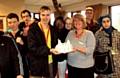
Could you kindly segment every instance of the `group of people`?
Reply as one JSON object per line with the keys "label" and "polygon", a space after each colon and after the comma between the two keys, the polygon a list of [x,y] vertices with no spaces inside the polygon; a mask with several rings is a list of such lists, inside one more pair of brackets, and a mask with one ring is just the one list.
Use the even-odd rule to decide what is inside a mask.
{"label": "group of people", "polygon": [[[1,32],[0,33],[0,64],[0,78],[55,78],[56,74],[58,74],[59,78],[65,78],[65,73],[67,69],[68,71],[68,78],[94,78],[94,62],[93,55],[95,51],[104,52],[105,52],[112,49],[116,52],[113,56],[114,63],[115,67],[115,71],[111,74],[98,74],[98,78],[120,78],[120,58],[119,60],[120,54],[120,32],[114,28],[113,28],[112,24],[112,20],[110,16],[107,14],[102,16],[96,21],[92,20],[93,14],[93,8],[90,7],[86,8],[86,18],[81,14],[78,13],[73,16],[72,19],[67,17],[65,20],[61,16],[56,18],[54,22],[53,26],[49,23],[50,21],[50,15],[51,11],[49,7],[47,6],[42,6],[40,9],[40,21],[36,22],[34,21],[36,20],[30,20],[31,16],[30,12],[27,10],[23,10],[21,13],[21,17],[23,20],[23,22],[19,23],[19,18],[17,14],[13,13],[8,14],[6,18],[9,29],[5,33]],[[60,39],[62,43],[67,42],[65,41],[69,40],[73,47],[73,50],[70,52],[65,54],[58,52],[55,48],[55,47],[58,43],[58,39]],[[109,45],[110,41],[112,42],[112,46],[110,48]]]}

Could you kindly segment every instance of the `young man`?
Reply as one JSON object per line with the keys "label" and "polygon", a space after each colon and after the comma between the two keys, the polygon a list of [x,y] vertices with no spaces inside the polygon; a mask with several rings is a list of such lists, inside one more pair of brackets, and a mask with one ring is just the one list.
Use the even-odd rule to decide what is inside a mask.
{"label": "young man", "polygon": [[97,21],[96,21],[92,19],[93,17],[93,8],[91,7],[87,7],[86,10],[85,14],[86,16],[86,21],[87,25],[86,29],[91,30],[95,35],[95,32],[99,29]]}
{"label": "young man", "polygon": [[50,8],[46,6],[42,6],[40,9],[40,17],[41,21],[37,23],[32,24],[29,30],[28,35],[28,45],[30,52],[30,66],[31,76],[32,74],[31,78],[54,78],[56,74],[57,69],[57,65],[56,54],[61,54],[54,49],[56,45],[58,42],[58,33],[56,29],[57,28],[55,28],[49,24],[50,20],[50,12],[51,12]]}
{"label": "young man", "polygon": [[22,21],[19,25],[19,29],[23,31],[23,35],[26,36],[27,36],[29,27],[34,21],[35,20],[31,21],[31,15],[29,10],[23,10],[21,13],[21,17],[23,21],[23,23]]}
{"label": "young man", "polygon": [[23,63],[24,74],[24,78],[29,78],[29,72],[27,63],[26,58],[27,54],[25,48],[26,50],[26,45],[23,40],[23,31],[19,31],[21,30],[18,28],[19,23],[19,19],[17,14],[13,13],[9,13],[11,14],[8,14],[7,18],[5,19],[7,19],[7,23],[9,28],[8,34],[13,38],[16,43],[21,55]]}
{"label": "young man", "polygon": [[23,31],[23,40],[26,45],[25,47],[27,48],[23,49],[27,52],[27,58],[26,58],[28,62],[28,67],[29,65],[29,60],[30,56],[28,48],[27,38],[28,32],[30,25],[36,20],[31,20],[31,14],[29,10],[23,10],[21,13],[21,17],[23,21],[23,22],[20,23],[19,26],[20,31]]}
{"label": "young man", "polygon": [[11,38],[2,34],[4,34],[1,30],[0,33],[0,78],[23,78],[23,73],[22,69],[23,69],[22,65],[19,64],[22,64],[20,59],[17,57],[19,57],[18,53],[19,55],[19,51],[18,51],[16,46],[12,39],[13,38]]}

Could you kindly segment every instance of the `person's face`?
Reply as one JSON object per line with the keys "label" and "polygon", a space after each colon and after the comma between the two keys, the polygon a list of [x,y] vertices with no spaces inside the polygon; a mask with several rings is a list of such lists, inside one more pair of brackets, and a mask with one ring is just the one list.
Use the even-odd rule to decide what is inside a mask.
{"label": "person's face", "polygon": [[82,29],[83,24],[82,20],[75,18],[73,22],[75,28],[78,29]]}
{"label": "person's face", "polygon": [[85,14],[86,14],[86,18],[88,19],[92,19],[93,15],[93,11],[89,10],[87,10]]}
{"label": "person's face", "polygon": [[102,19],[102,24],[105,29],[108,29],[110,26],[111,22],[109,18],[107,17]]}
{"label": "person's face", "polygon": [[40,11],[40,19],[43,24],[48,24],[50,20],[50,10],[43,10],[45,11]]}
{"label": "person's face", "polygon": [[14,31],[16,31],[18,29],[19,21],[18,22],[17,18],[15,18],[9,19],[8,17],[7,21],[8,27]]}
{"label": "person's face", "polygon": [[69,30],[72,28],[72,20],[71,19],[67,19],[65,22],[65,28]]}
{"label": "person's face", "polygon": [[22,13],[22,19],[26,24],[30,21],[31,17],[29,16],[28,12],[24,12],[26,13]]}
{"label": "person's face", "polygon": [[64,26],[64,24],[61,20],[57,19],[55,25],[58,29],[62,29]]}

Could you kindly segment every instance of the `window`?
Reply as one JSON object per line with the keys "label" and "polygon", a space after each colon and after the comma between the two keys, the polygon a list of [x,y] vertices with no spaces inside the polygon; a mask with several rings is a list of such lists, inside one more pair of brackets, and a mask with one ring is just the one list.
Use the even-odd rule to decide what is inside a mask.
{"label": "window", "polygon": [[73,12],[73,17],[76,13],[77,15],[77,12]]}
{"label": "window", "polygon": [[120,30],[120,5],[116,6],[111,6],[111,14],[112,20],[112,24],[114,27],[114,28],[118,29],[119,32]]}
{"label": "window", "polygon": [[55,13],[51,13],[51,19],[50,22],[52,26],[53,24],[55,19],[54,14]]}
{"label": "window", "polygon": [[71,17],[71,12],[68,12],[67,15],[70,19]]}
{"label": "window", "polygon": [[81,13],[86,19],[85,10],[82,10]]}
{"label": "window", "polygon": [[33,19],[34,15],[35,14],[31,13],[31,21]]}
{"label": "window", "polygon": [[[31,13],[31,20],[35,18],[40,19],[39,13]],[[55,18],[54,17],[54,13],[51,13],[50,17],[51,16],[50,22],[52,26],[53,25]]]}
{"label": "window", "polygon": [[39,18],[39,13],[35,13],[34,18],[35,18],[39,19],[40,17]]}

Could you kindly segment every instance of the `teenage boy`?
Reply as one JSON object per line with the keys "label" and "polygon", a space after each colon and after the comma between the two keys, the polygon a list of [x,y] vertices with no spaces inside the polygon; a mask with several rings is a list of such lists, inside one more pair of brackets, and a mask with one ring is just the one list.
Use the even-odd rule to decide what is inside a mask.
{"label": "teenage boy", "polygon": [[23,63],[24,74],[24,78],[29,78],[29,72],[27,63],[26,58],[27,54],[25,49],[27,48],[25,47],[26,45],[23,40],[23,31],[19,31],[21,30],[18,28],[19,23],[19,19],[18,15],[14,13],[10,13],[9,15],[8,13],[7,19],[6,17],[7,21],[7,22],[9,29],[8,34],[13,38],[16,43],[21,55]]}
{"label": "teenage boy", "polygon": [[93,13],[94,15],[93,8],[91,7],[87,7],[86,10],[85,14],[86,16],[86,22],[87,26],[86,29],[91,30],[95,35],[95,32],[99,29],[97,21],[93,20]]}
{"label": "teenage boy", "polygon": [[37,23],[32,24],[28,32],[28,45],[30,52],[30,66],[31,76],[32,74],[31,78],[54,78],[56,74],[57,70],[57,62],[56,55],[61,53],[58,52],[54,49],[56,45],[58,42],[58,34],[57,29],[49,24],[50,20],[50,12],[51,12],[50,8],[46,6],[42,6],[40,9],[40,17],[41,21]]}

